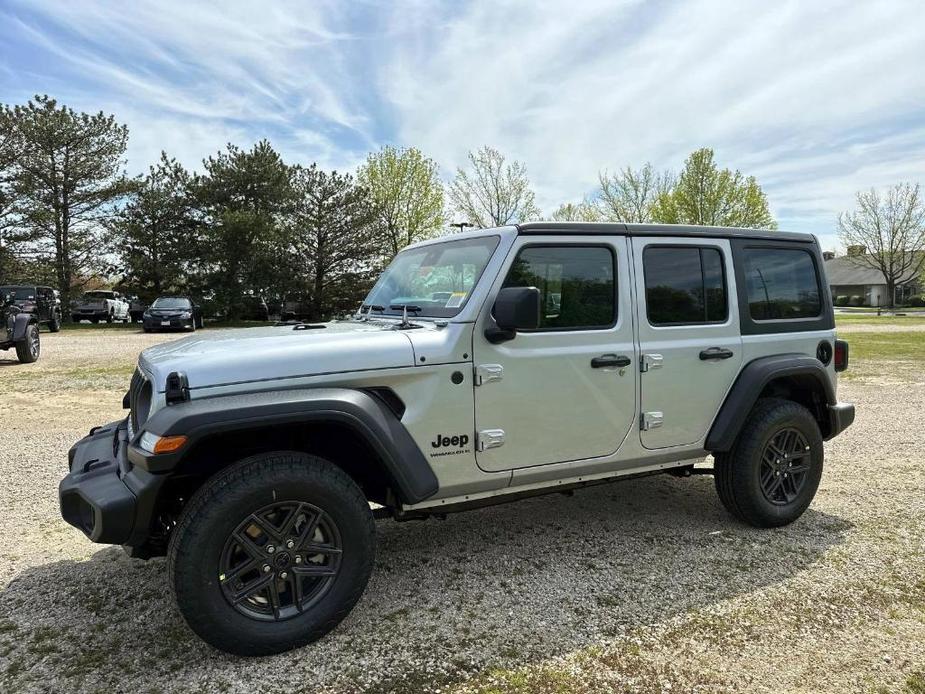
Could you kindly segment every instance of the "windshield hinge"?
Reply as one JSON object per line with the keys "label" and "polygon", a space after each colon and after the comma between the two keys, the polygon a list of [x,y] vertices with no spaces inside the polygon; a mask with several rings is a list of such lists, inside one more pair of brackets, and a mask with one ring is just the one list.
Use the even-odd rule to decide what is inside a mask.
{"label": "windshield hinge", "polygon": [[492,381],[502,380],[503,376],[503,366],[499,364],[482,364],[475,367],[474,372],[474,385],[480,386]]}

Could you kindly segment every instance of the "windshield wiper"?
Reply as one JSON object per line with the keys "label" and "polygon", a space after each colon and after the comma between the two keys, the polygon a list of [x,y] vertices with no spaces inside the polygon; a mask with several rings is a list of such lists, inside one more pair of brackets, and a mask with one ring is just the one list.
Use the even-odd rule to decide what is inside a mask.
{"label": "windshield wiper", "polygon": [[422,309],[418,306],[410,304],[394,304],[389,306],[390,310],[402,310],[402,320],[397,329],[420,328],[421,326],[413,324],[408,321],[408,312],[411,311],[416,313],[420,313]]}

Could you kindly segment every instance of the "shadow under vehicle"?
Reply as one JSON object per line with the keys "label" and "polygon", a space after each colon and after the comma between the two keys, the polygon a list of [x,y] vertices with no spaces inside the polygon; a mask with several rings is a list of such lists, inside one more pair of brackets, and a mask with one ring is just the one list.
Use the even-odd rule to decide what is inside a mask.
{"label": "shadow under vehicle", "polygon": [[39,358],[41,349],[38,322],[37,317],[33,313],[24,310],[17,305],[14,298],[14,293],[0,294],[0,301],[3,305],[0,309],[0,350],[15,349],[18,360],[23,363],[33,363]]}
{"label": "shadow under vehicle", "polygon": [[24,312],[30,313],[35,317],[37,325],[46,324],[51,332],[59,332],[62,319],[60,301],[52,287],[26,284],[0,286],[0,297],[10,296],[12,302]]}

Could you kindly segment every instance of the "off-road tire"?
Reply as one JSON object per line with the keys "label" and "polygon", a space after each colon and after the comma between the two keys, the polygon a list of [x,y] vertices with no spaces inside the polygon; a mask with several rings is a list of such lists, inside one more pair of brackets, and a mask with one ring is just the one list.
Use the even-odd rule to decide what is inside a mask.
{"label": "off-road tire", "polygon": [[[375,548],[375,526],[369,505],[360,489],[345,472],[327,460],[300,452],[282,451],[256,455],[242,460],[216,475],[195,493],[180,516],[167,548],[168,576],[178,607],[189,625],[201,638],[220,650],[240,655],[254,656],[274,654],[304,645],[323,636],[343,620],[363,593],[373,567]],[[226,542],[236,527],[251,514],[269,504],[288,500],[306,502],[324,511],[336,525],[343,547],[338,572],[326,593],[301,613],[281,621],[263,621],[241,614],[224,595],[219,581],[221,556]]]}
{"label": "off-road tire", "polygon": [[[777,527],[789,524],[801,516],[811,502],[819,486],[823,469],[824,452],[823,441],[818,424],[807,408],[795,402],[776,398],[758,400],[730,452],[715,454],[714,479],[717,492],[725,508],[740,520],[756,527]],[[796,497],[786,504],[774,504],[766,498],[761,486],[762,457],[770,441],[784,429],[794,429],[804,437],[810,449],[807,457],[809,470]]]}
{"label": "off-road tire", "polygon": [[[16,352],[18,360],[22,363],[34,363],[38,358],[40,354],[40,346],[39,329],[37,323],[32,323],[27,326],[24,339],[16,342]],[[33,350],[33,341],[35,341],[35,350]]]}
{"label": "off-road tire", "polygon": [[53,316],[52,317],[48,324],[49,330],[50,332],[55,333],[59,332],[61,327],[61,318]]}
{"label": "off-road tire", "polygon": [[111,311],[106,318],[106,323],[111,325],[114,321],[114,315]]}

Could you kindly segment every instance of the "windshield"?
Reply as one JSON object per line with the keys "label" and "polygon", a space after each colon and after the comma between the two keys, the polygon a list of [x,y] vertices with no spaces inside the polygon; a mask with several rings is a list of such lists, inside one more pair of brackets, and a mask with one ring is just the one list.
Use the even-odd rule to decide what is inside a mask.
{"label": "windshield", "polygon": [[0,297],[4,297],[12,293],[14,301],[35,301],[35,287],[24,287],[4,286],[0,288]]}
{"label": "windshield", "polygon": [[114,298],[114,294],[112,292],[100,291],[91,291],[83,294],[83,298],[89,300],[111,299]]}
{"label": "windshield", "polygon": [[489,236],[470,239],[437,243],[400,252],[381,276],[365,300],[364,307],[381,306],[386,315],[401,315],[401,308],[390,308],[399,305],[415,306],[421,310],[412,315],[449,318],[457,315],[464,305],[499,242],[499,236]]}
{"label": "windshield", "polygon": [[191,305],[189,300],[185,298],[167,297],[160,297],[154,301],[151,308],[174,309],[189,309]]}

